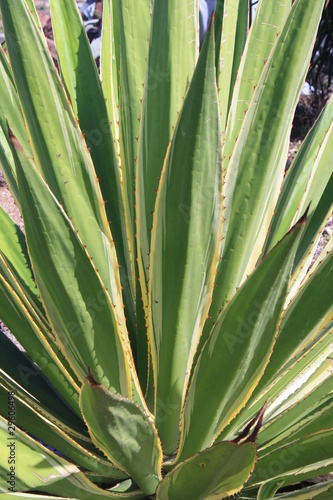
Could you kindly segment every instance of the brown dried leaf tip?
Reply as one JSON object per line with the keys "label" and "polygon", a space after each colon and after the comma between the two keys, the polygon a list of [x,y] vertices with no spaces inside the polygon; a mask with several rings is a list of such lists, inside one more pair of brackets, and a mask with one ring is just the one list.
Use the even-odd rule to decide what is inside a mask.
{"label": "brown dried leaf tip", "polygon": [[93,375],[91,368],[92,367],[88,367],[88,376],[86,380],[87,380],[91,387],[95,387],[100,386],[100,385],[96,380]]}
{"label": "brown dried leaf tip", "polygon": [[[254,443],[256,441],[260,428],[261,428],[264,415],[268,402],[268,398],[258,413],[249,423],[238,436],[232,441],[237,444],[241,442],[244,443],[250,442]],[[252,432],[251,431],[254,425],[254,428]]]}
{"label": "brown dried leaf tip", "polygon": [[8,120],[6,120],[8,132],[9,138],[14,147],[22,151],[23,151],[23,149],[21,145],[16,137],[13,133],[9,125]]}

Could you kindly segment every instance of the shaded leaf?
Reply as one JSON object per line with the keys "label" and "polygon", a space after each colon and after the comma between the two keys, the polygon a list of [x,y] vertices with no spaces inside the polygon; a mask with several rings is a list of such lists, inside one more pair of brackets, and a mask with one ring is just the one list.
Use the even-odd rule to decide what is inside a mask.
{"label": "shaded leaf", "polygon": [[214,66],[214,50],[213,29],[207,36],[170,145],[163,169],[156,204],[152,236],[149,301],[149,339],[151,344],[155,386],[155,407],[156,423],[165,453],[170,455],[177,448],[179,437],[179,419],[193,359],[210,304],[220,241],[222,203],[221,192],[221,139]]}
{"label": "shaded leaf", "polygon": [[185,493],[192,500],[209,500],[226,498],[238,492],[249,477],[254,467],[256,459],[256,446],[252,443],[248,443],[239,445],[229,442],[222,442],[214,446],[203,451],[179,464],[169,473],[162,480],[158,488],[156,498],[158,500],[168,500],[182,498]]}
{"label": "shaded leaf", "polygon": [[[83,382],[88,366],[95,366],[98,374],[107,386],[120,393],[131,395],[129,365],[116,316],[115,309],[92,261],[71,222],[37,171],[25,156],[18,142],[13,137],[14,152],[21,161],[16,162],[27,241],[30,256],[33,262],[34,274],[55,339],[78,377]],[[46,233],[44,227],[48,228]]]}
{"label": "shaded leaf", "polygon": [[[145,496],[140,492],[126,493],[107,491],[99,488],[89,481],[81,471],[74,465],[63,458],[55,454],[20,430],[16,427],[12,445],[14,453],[19,453],[21,466],[15,468],[14,491],[39,491],[57,495],[69,498],[86,500],[87,495],[91,495],[94,499],[99,500],[106,497],[112,500],[125,499],[137,500]],[[7,454],[2,453],[0,457],[0,469],[1,473],[0,484],[0,489],[8,492],[8,486],[6,475],[8,472],[8,459]],[[0,438],[1,442],[7,441],[8,435],[8,431],[7,422],[0,416]]]}
{"label": "shaded leaf", "polygon": [[[219,434],[246,403],[261,377],[269,360],[275,340],[296,250],[305,222],[304,217],[268,255],[238,291],[222,312],[199,356],[188,392],[181,423],[182,433],[177,462],[211,445]],[[223,384],[215,384],[214,397],[211,397],[211,380],[222,380]]]}
{"label": "shaded leaf", "polygon": [[113,463],[129,474],[144,492],[149,495],[154,493],[161,478],[162,449],[154,426],[145,414],[131,401],[112,393],[96,382],[90,372],[82,388],[80,396],[80,406],[93,441],[108,457]]}

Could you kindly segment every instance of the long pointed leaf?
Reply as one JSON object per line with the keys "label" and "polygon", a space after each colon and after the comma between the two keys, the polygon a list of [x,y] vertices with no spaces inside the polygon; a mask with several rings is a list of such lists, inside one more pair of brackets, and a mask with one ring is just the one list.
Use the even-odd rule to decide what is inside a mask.
{"label": "long pointed leaf", "polygon": [[51,0],[50,5],[51,9],[52,23],[61,73],[75,113],[78,119],[94,164],[96,174],[99,179],[106,212],[110,224],[112,236],[115,243],[118,261],[122,275],[122,285],[124,289],[124,297],[127,314],[127,318],[131,323],[131,330],[134,334],[135,324],[133,278],[125,226],[119,168],[117,163],[105,100],[96,66],[78,9],[74,1],[63,0],[57,1]]}
{"label": "long pointed leaf", "polygon": [[[26,349],[31,360],[37,363],[40,368],[75,412],[79,413],[78,402],[78,389],[76,377],[74,379],[70,371],[67,371],[67,366],[63,364],[62,360],[63,356],[56,346],[51,348],[50,343],[50,339],[47,339],[49,332],[43,331],[37,326],[28,312],[22,304],[22,300],[15,293],[7,282],[0,275],[0,305],[1,319],[10,330],[23,347]],[[25,372],[24,367],[21,376],[29,378],[30,371]]]}
{"label": "long pointed leaf", "polygon": [[106,102],[109,118],[111,122],[112,134],[114,141],[117,160],[119,156],[119,91],[118,87],[119,83],[119,74],[117,68],[117,62],[120,58],[119,53],[120,47],[115,43],[119,41],[119,27],[115,21],[118,20],[118,6],[117,1],[105,0],[103,3],[103,17],[101,43],[101,54],[100,67],[103,91]]}
{"label": "long pointed leaf", "polygon": [[[145,496],[140,492],[126,493],[107,491],[99,488],[89,481],[83,473],[74,465],[49,450],[23,432],[16,428],[15,433],[10,442],[15,456],[15,480],[11,480],[13,485],[7,483],[8,463],[8,454],[2,453],[0,457],[0,469],[1,473],[0,486],[0,490],[8,491],[8,487],[13,487],[13,492],[17,491],[39,491],[59,495],[63,497],[86,500],[88,494],[96,500],[107,498],[113,500],[126,499],[137,500]],[[7,421],[0,416],[0,436],[1,442],[6,442],[8,438],[8,428]],[[20,460],[20,466],[18,466],[18,460]]]}
{"label": "long pointed leaf", "polygon": [[[228,439],[233,439],[237,434],[246,424],[251,419],[255,416],[266,400],[270,402],[266,411],[266,415],[270,413],[270,407],[274,405],[276,410],[282,407],[287,395],[295,392],[295,388],[300,387],[300,379],[303,379],[303,383],[317,370],[328,357],[332,355],[331,336],[333,329],[332,322],[322,333],[315,343],[310,342],[303,353],[299,356],[297,356],[284,366],[283,370],[276,379],[274,379],[268,388],[263,388],[256,397],[251,397],[247,406],[220,435],[217,441]],[[289,402],[286,402],[287,407]]]}
{"label": "long pointed leaf", "polygon": [[213,29],[211,29],[202,49],[198,63],[177,124],[163,170],[157,199],[152,236],[151,274],[149,298],[152,353],[156,392],[155,399],[156,422],[166,455],[176,450],[179,438],[179,419],[193,359],[210,303],[220,241],[221,219],[221,145],[219,117],[215,78]]}
{"label": "long pointed leaf", "polygon": [[[263,426],[258,437],[258,444],[261,454],[267,454],[267,449],[271,450],[289,441],[290,442],[299,437],[321,430],[326,427],[321,427],[315,428],[315,422],[319,419],[321,426],[323,422],[323,414],[328,421],[330,414],[332,417],[333,403],[333,396],[328,396],[333,390],[333,377],[329,377],[321,383],[311,392],[303,398],[299,397],[300,400],[293,405],[290,403],[283,413],[279,413],[276,417],[269,420],[267,424]],[[326,370],[329,371],[330,360],[327,360]],[[311,424],[311,431],[308,430]]]}
{"label": "long pointed leaf", "polygon": [[9,263],[19,276],[21,281],[25,284],[27,291],[28,289],[36,302],[39,302],[38,297],[38,292],[35,284],[33,280],[33,276],[31,268],[31,265],[26,246],[24,233],[21,230],[4,210],[1,206],[0,209],[0,252],[7,259]]}
{"label": "long pointed leaf", "polygon": [[[311,343],[319,336],[324,326],[332,315],[333,275],[333,252],[331,252],[299,292],[285,312],[280,327],[280,329],[270,362],[261,381],[260,390],[270,384],[275,376],[282,370],[286,363],[304,350],[306,344]],[[317,291],[320,286],[322,293],[318,294]]]}
{"label": "long pointed leaf", "polygon": [[[312,203],[310,206],[311,211],[309,220],[300,244],[295,260],[294,266],[297,270],[297,267],[302,271],[303,265],[303,260],[307,261],[308,254],[310,253],[314,242],[318,241],[327,221],[332,214],[333,206],[332,194],[333,190],[333,170],[331,162],[332,154],[328,155],[326,150],[325,154],[326,172],[322,172],[322,178],[319,176],[316,183],[318,188],[318,185],[322,184],[316,192],[312,191],[314,209],[311,210]],[[311,262],[308,262],[304,269],[309,269]],[[333,136],[331,140],[333,143]],[[297,272],[294,275],[297,276]]]}
{"label": "long pointed leaf", "polygon": [[[145,54],[148,54],[149,37],[151,17],[150,0],[138,0],[134,3],[130,0],[118,0],[118,18],[113,21],[119,25],[119,52],[118,70],[120,74],[119,82],[120,88],[119,98],[120,112],[120,153],[126,204],[125,211],[128,235],[133,256],[136,257],[136,253],[134,237],[135,233],[135,176],[137,156],[137,152],[141,112],[141,105],[145,78],[146,64]],[[137,19],[137,12],[140,12],[140,23]]]}
{"label": "long pointed leaf", "polygon": [[[305,207],[311,202],[311,210],[314,209],[313,205],[314,201],[312,196],[308,194],[310,186],[312,185],[318,168],[318,164],[326,147],[328,150],[328,157],[331,156],[332,142],[328,140],[332,126],[333,116],[333,96],[331,98],[303,142],[292,164],[289,169],[282,186],[281,193],[278,201],[264,248],[264,253],[276,243],[290,227],[301,211]],[[325,189],[325,182],[315,183],[317,191]]]}
{"label": "long pointed leaf", "polygon": [[[194,70],[197,52],[196,36],[197,30],[196,16],[197,10],[197,2],[180,3],[176,0],[167,2],[158,0],[154,4],[152,19],[147,69],[143,98],[140,134],[138,148],[136,183],[136,205],[138,260],[143,303],[146,311],[148,302],[147,291],[147,284],[149,277],[149,263],[151,236],[151,232],[157,189],[166,152],[185,93]],[[140,367],[146,377],[148,353],[144,352],[141,357],[144,357]],[[147,349],[146,339],[138,338],[138,344]],[[141,329],[145,335],[145,329],[141,327]]]}
{"label": "long pointed leaf", "polygon": [[[229,162],[248,109],[265,64],[280,33],[291,7],[291,0],[285,0],[274,3],[269,0],[261,0],[258,4],[256,14],[247,39],[243,55],[240,62],[236,81],[232,96],[232,100],[230,108],[224,141],[223,154],[223,167],[225,173],[227,171]],[[279,239],[281,239],[290,227],[288,227]],[[220,92],[223,96],[224,90],[222,85]]]}
{"label": "long pointed leaf", "polygon": [[32,155],[31,145],[29,143],[29,136],[25,125],[20,103],[15,84],[12,78],[12,74],[7,60],[2,47],[0,45],[0,91],[2,98],[0,104],[0,125],[9,142],[7,122],[8,121],[13,131],[29,156],[31,157]]}
{"label": "long pointed leaf", "polygon": [[224,0],[224,15],[222,29],[219,69],[217,69],[218,75],[219,96],[221,116],[222,131],[224,134],[232,98],[233,91],[237,73],[245,43],[248,26],[248,0]]}
{"label": "long pointed leaf", "polygon": [[14,162],[10,151],[8,129],[7,122],[11,127],[30,157],[32,157],[32,152],[28,134],[25,125],[18,96],[10,67],[2,47],[0,45],[0,94],[2,97],[0,104],[0,161],[7,184],[14,198],[17,205],[20,206],[19,201],[18,188],[16,178],[16,174]]}
{"label": "long pointed leaf", "polygon": [[312,4],[305,0],[296,0],[265,66],[245,119],[226,174],[223,192],[224,196],[224,222],[222,231],[223,241],[219,266],[210,314],[211,319],[206,323],[204,332],[205,338],[226,301],[234,295],[236,289],[252,271],[260,255],[280,189],[283,177],[291,124],[298,97],[302,87],[311,54],[315,33],[319,22],[323,4],[322,0]]}
{"label": "long pointed leaf", "polygon": [[258,484],[274,478],[283,481],[284,486],[297,483],[316,476],[325,474],[333,470],[333,429],[328,429],[293,441],[284,446],[282,446],[258,460],[255,470],[250,479],[248,484]]}
{"label": "long pointed leaf", "polygon": [[[115,312],[115,308],[81,240],[59,204],[36,170],[25,157],[17,141],[13,139],[17,155],[22,162],[17,162],[18,179],[29,253],[34,264],[33,268],[36,281],[43,300],[43,304],[56,339],[79,379],[83,382],[89,366],[94,367],[106,386],[124,395],[130,395],[129,363],[125,353],[127,339],[122,340]],[[47,235],[44,230],[45,224],[48,228]]]}
{"label": "long pointed leaf", "polygon": [[[299,222],[273,250],[247,280],[228,304],[217,321],[199,357],[188,393],[182,418],[182,435],[177,462],[210,445],[220,432],[246,403],[263,373],[271,355],[279,323],[296,250],[305,221]],[[211,380],[223,380],[223,384],[215,385],[214,397],[211,396]]]}
{"label": "long pointed leaf", "polygon": [[[86,431],[81,420],[59,396],[56,389],[49,382],[38,367],[22,352],[1,332],[0,334],[1,358],[1,378],[3,381],[3,385],[11,384],[11,389],[18,393],[35,408],[40,408],[41,413],[58,422],[60,427],[75,435],[81,434],[86,436]],[[6,407],[2,407],[2,412],[4,412]]]}
{"label": "long pointed leaf", "polygon": [[216,54],[215,58],[215,62],[217,73],[217,79],[220,71],[219,65],[220,67],[220,61],[221,39],[223,26],[224,14],[224,6],[225,0],[216,0],[215,5],[214,15],[215,35],[215,39],[216,43],[215,50]]}
{"label": "long pointed leaf", "polygon": [[7,140],[0,126],[0,165],[2,172],[4,178],[17,206],[20,207],[18,189],[15,170],[13,167],[14,163],[11,155],[10,148],[6,146]]}
{"label": "long pointed leaf", "polygon": [[117,258],[100,190],[91,158],[57,72],[54,66],[43,36],[35,22],[24,0],[11,0],[1,3],[2,18],[5,30],[8,35],[7,45],[13,71],[37,166],[55,196],[73,222],[95,263],[116,307],[117,318],[120,323],[123,334],[126,335],[126,329]]}
{"label": "long pointed leaf", "polygon": [[[144,92],[138,155],[136,201],[138,216],[138,245],[142,262],[142,271],[141,279],[148,280],[148,273],[150,245],[150,232],[152,225],[157,189],[160,175],[167,149],[177,117],[177,113],[181,108],[183,99],[194,70],[196,59],[196,7],[195,2],[184,3],[180,9],[175,7],[179,3],[175,0],[167,2],[156,0],[153,11],[147,72]],[[183,49],[181,53],[175,48],[179,46]],[[172,56],[177,52],[177,57]]]}

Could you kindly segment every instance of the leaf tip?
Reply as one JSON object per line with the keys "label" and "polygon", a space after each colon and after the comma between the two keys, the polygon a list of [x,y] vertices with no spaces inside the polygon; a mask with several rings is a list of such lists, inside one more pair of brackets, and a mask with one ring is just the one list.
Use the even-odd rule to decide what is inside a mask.
{"label": "leaf tip", "polygon": [[[263,418],[268,404],[268,398],[262,407],[259,411],[238,436],[237,438],[232,441],[237,444],[241,443],[239,442],[245,443],[252,442],[253,444],[256,440],[260,429],[262,425]],[[252,427],[253,431],[251,432]]]}
{"label": "leaf tip", "polygon": [[88,367],[88,374],[87,379],[86,379],[88,383],[89,383],[91,387],[96,387],[100,385],[96,380],[93,375],[91,368],[92,367]]}
{"label": "leaf tip", "polygon": [[255,427],[253,431],[246,440],[245,442],[250,442],[255,443],[256,440],[259,432],[262,426],[264,414],[266,410],[268,403],[268,399],[267,399],[255,418],[257,419],[257,421]]}
{"label": "leaf tip", "polygon": [[298,221],[296,225],[305,225],[307,221],[307,218],[309,210],[311,205],[311,200],[310,202],[306,209],[304,213]]}
{"label": "leaf tip", "polygon": [[22,151],[23,151],[23,149],[21,145],[11,129],[9,125],[8,120],[6,120],[8,132],[9,139],[13,146],[18,149]]}

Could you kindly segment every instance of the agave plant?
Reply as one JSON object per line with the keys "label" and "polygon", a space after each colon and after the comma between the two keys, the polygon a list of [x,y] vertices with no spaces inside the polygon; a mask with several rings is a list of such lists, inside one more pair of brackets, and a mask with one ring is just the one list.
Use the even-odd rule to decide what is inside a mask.
{"label": "agave plant", "polygon": [[249,32],[247,0],[218,0],[214,17],[199,53],[197,1],[104,0],[100,76],[96,68],[75,0],[49,0],[60,71],[53,66],[32,0],[0,0],[7,49],[0,52],[0,159],[4,174],[24,221],[24,233],[2,209],[0,215],[0,317],[23,348],[1,333],[0,372],[1,493],[3,497],[99,499],[216,499],[238,494],[239,498],[331,498],[333,481],[305,488],[306,480],[333,470],[332,283],[332,238],[313,264],[313,255],[332,204],[332,98],[327,104],[285,175],[287,152],[294,111],[308,67],[324,0],[261,1]]}

